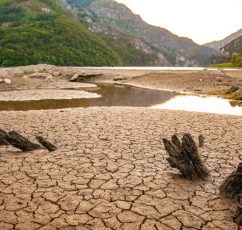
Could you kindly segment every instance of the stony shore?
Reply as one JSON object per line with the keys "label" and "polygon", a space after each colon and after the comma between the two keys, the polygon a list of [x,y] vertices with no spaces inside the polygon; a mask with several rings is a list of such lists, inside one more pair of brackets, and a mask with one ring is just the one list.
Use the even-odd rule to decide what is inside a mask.
{"label": "stony shore", "polygon": [[[12,148],[0,147],[0,229],[79,229],[83,230],[88,229],[141,229],[145,230],[162,229],[215,229],[238,230],[237,226],[232,222],[231,216],[236,207],[233,203],[220,197],[218,192],[218,188],[224,178],[231,173],[242,159],[242,117],[229,116],[189,112],[159,110],[143,108],[114,107],[109,108],[70,109],[20,112],[0,112],[1,129],[18,131],[32,140],[35,135],[40,134],[58,146],[58,150],[52,153],[42,150],[26,153],[19,152]],[[170,168],[166,160],[167,155],[161,142],[161,138],[171,136],[176,130],[179,134],[190,132],[196,139],[200,133],[205,136],[205,146],[199,150],[212,175],[205,181],[193,182],[183,179],[176,170]]]}

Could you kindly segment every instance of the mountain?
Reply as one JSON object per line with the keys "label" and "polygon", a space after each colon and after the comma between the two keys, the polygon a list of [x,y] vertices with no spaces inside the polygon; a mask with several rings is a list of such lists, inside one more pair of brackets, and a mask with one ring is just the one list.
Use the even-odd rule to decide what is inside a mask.
{"label": "mountain", "polygon": [[[67,2],[77,13],[82,22],[86,23],[87,28],[92,32],[96,33],[104,39],[109,46],[119,54],[125,65],[135,63],[137,55],[139,57],[141,56],[134,53],[138,52],[146,54],[146,60],[142,60],[148,65],[165,65],[188,66],[192,66],[205,65],[210,56],[218,53],[214,49],[196,44],[191,39],[180,37],[163,28],[150,25],[143,21],[141,17],[135,14],[128,8],[124,5],[111,0],[66,0]],[[132,54],[131,57],[128,55]]]}
{"label": "mountain", "polygon": [[224,47],[237,38],[240,38],[238,37],[242,36],[242,29],[241,29],[236,32],[223,39],[218,41],[214,41],[209,43],[204,44],[204,46],[210,47],[214,49],[219,50]]}
{"label": "mountain", "polygon": [[105,41],[89,31],[83,26],[73,12],[67,10],[64,1],[46,0],[0,0],[0,66],[13,66],[33,64],[44,63],[57,65],[94,66],[110,66],[123,64],[120,56],[105,43]]}
{"label": "mountain", "polygon": [[230,54],[235,53],[237,53],[242,54],[242,35],[238,37],[227,44],[223,47],[224,51],[230,53]]}
{"label": "mountain", "polygon": [[[221,43],[219,55],[212,57],[211,62],[211,64],[212,62],[214,67],[242,67],[242,35],[238,37],[229,42],[226,40],[228,43]],[[239,35],[239,31],[236,33],[232,35]],[[231,39],[234,36],[230,36]]]}

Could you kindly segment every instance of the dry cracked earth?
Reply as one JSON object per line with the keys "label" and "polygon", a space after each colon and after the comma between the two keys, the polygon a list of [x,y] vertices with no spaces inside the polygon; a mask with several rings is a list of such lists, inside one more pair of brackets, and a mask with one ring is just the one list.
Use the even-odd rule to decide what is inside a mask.
{"label": "dry cracked earth", "polygon": [[[50,153],[44,150],[25,153],[19,151],[11,147],[0,147],[0,229],[46,229],[94,229],[98,230],[107,229],[143,230],[202,229],[219,229],[236,230],[240,228],[232,222],[231,216],[237,206],[230,201],[219,197],[218,188],[224,178],[230,174],[242,159],[242,117],[217,115],[176,111],[156,110],[144,108],[89,108],[87,109],[69,109],[50,111],[6,112],[0,112],[0,125],[2,129],[18,131],[33,140],[35,135],[40,134],[58,146],[58,150]],[[170,168],[166,160],[167,155],[161,142],[161,138],[171,136],[176,130],[179,134],[190,132],[196,139],[199,134],[205,135],[205,146],[199,150],[212,175],[205,181],[192,182],[183,179],[175,169]]]}

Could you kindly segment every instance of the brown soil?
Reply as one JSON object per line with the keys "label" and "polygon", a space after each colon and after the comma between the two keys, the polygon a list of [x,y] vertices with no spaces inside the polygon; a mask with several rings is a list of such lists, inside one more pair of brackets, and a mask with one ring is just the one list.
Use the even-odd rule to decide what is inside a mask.
{"label": "brown soil", "polygon": [[[201,229],[205,230],[216,229],[237,230],[238,228],[232,221],[231,215],[236,210],[236,205],[229,201],[220,197],[218,189],[224,178],[231,173],[242,159],[241,151],[242,147],[242,118],[238,117],[189,112],[170,111],[139,108],[116,108],[97,108],[18,112],[0,112],[0,120],[1,128],[8,130],[14,129],[34,141],[34,135],[42,135],[58,147],[58,151],[50,153],[46,150],[42,150],[26,153],[21,152],[11,147],[0,147],[0,229],[83,229],[109,230],[116,229],[148,230],[159,229]],[[182,178],[178,171],[171,168],[166,160],[167,154],[161,142],[162,138],[167,138],[176,131],[180,134],[189,131],[197,141],[198,134],[203,134],[205,138],[205,147],[198,149],[212,175],[205,181],[192,182]]]}

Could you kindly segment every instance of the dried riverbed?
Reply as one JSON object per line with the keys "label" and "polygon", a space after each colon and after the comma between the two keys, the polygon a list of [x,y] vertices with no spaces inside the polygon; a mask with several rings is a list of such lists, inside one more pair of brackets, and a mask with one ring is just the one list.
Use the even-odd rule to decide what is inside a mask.
{"label": "dried riverbed", "polygon": [[[230,174],[242,159],[241,151],[242,145],[242,117],[228,116],[189,112],[158,110],[142,108],[114,107],[110,108],[100,108],[53,110],[20,112],[0,112],[0,120],[1,128],[8,130],[14,129],[32,139],[34,135],[40,134],[46,137],[58,147],[57,151],[52,153],[42,150],[31,153],[23,153],[11,148],[0,147],[0,208],[0,229],[99,229],[182,229],[218,229],[235,230],[239,228],[232,222],[231,215],[236,207],[233,203],[219,196],[218,187],[226,176]],[[182,178],[177,171],[169,167],[166,159],[167,155],[161,142],[162,137],[168,137],[176,131],[180,133],[189,131],[196,139],[200,133],[205,136],[205,147],[199,149],[203,159],[211,172],[211,176],[206,181],[196,182],[191,182]]]}
{"label": "dried riverbed", "polygon": [[[57,151],[50,153],[45,150],[23,153],[11,147],[0,147],[0,229],[49,229],[82,229],[108,230],[116,229],[147,230],[160,229],[164,230],[185,229],[201,229],[206,230],[215,229],[238,230],[238,226],[233,223],[231,216],[237,206],[230,201],[220,197],[218,189],[224,178],[231,173],[242,159],[242,116],[236,116],[144,108],[137,108],[125,107],[123,103],[120,107],[107,107],[75,108],[50,110],[12,111],[0,111],[0,128],[8,131],[13,129],[34,141],[33,136],[42,135],[58,147]],[[201,133],[205,138],[205,146],[198,149],[211,173],[211,177],[204,181],[193,182],[183,179],[175,169],[170,168],[166,159],[167,155],[161,142],[162,138],[170,137],[175,132],[181,135],[185,132],[190,132],[196,139]],[[128,75],[123,69],[122,74],[126,73],[127,79],[124,83],[159,89],[165,88],[193,92],[207,89],[213,87],[227,87],[234,82],[239,83],[241,79],[241,74],[233,78],[233,73],[226,73],[221,83],[221,72],[219,78],[213,78],[214,74],[199,71],[193,80],[192,73],[181,71],[186,77],[182,77],[180,72],[172,77],[164,73],[156,74],[139,77],[145,72],[129,71]],[[48,96],[53,92],[69,88],[87,91],[91,93],[98,93],[99,89],[92,86],[84,89],[77,84],[67,83],[68,76],[80,68],[70,69],[64,68],[59,72],[59,68],[43,66],[55,76],[52,80],[34,79],[13,76],[11,85],[0,85],[0,91],[24,90],[48,90]],[[103,70],[104,75],[94,81],[109,81],[121,71]],[[123,102],[130,99],[127,92],[123,92]],[[38,67],[25,67],[24,72],[31,70]],[[145,100],[143,90],[140,94],[141,102]],[[186,89],[186,82],[192,79],[188,87],[193,90]],[[125,89],[117,85],[121,91]],[[153,94],[152,100],[158,96]],[[103,98],[97,98],[89,100],[99,100]],[[12,110],[16,109],[15,103]],[[14,97],[18,96],[16,91]]]}

